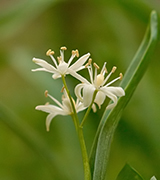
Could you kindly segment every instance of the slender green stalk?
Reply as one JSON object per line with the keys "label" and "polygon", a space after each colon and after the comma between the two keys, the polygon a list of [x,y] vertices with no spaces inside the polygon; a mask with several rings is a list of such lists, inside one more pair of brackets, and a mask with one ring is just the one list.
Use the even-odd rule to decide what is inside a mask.
{"label": "slender green stalk", "polygon": [[[85,180],[91,180],[91,174],[90,169],[89,160],[86,147],[83,134],[83,129],[79,126],[78,125],[77,131],[80,143],[82,155],[83,162],[84,172]],[[74,115],[72,115],[72,118],[74,122],[75,126],[77,126],[77,121]]]}
{"label": "slender green stalk", "polygon": [[84,117],[80,125],[81,128],[83,128],[83,126],[91,109],[95,99],[97,92],[99,91],[97,90],[96,89],[93,95],[92,101],[86,112]]}
{"label": "slender green stalk", "polygon": [[91,175],[89,161],[88,155],[86,147],[83,133],[83,129],[79,126],[79,122],[75,107],[74,103],[70,94],[70,92],[68,88],[66,83],[65,78],[66,77],[62,76],[62,80],[67,93],[71,103],[73,111],[73,115],[72,113],[71,116],[73,120],[78,136],[81,148],[83,162],[84,172],[84,176],[85,180],[91,180]]}

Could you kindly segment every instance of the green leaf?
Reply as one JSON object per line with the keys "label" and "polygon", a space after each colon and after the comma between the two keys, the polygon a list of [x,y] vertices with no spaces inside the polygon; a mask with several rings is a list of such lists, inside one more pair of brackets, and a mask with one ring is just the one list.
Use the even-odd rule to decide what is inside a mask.
{"label": "green leaf", "polygon": [[[0,121],[1,121],[9,127],[23,142],[37,154],[38,154],[45,164],[51,174],[56,179],[60,178],[63,179],[68,179],[65,171],[64,169],[62,174],[61,172],[61,166],[60,166],[56,157],[53,153],[48,145],[42,137],[33,129],[28,125],[21,119],[12,111],[7,107],[0,102]],[[54,173],[57,172],[56,174]],[[54,172],[53,170],[54,168]]]}
{"label": "green leaf", "polygon": [[156,12],[152,10],[150,18],[150,22],[146,31],[146,33],[141,44],[126,73],[121,83],[121,88],[122,86],[125,91],[125,96],[120,98],[115,108],[110,111],[105,111],[102,118],[97,131],[93,144],[91,151],[90,160],[91,171],[93,176],[93,180],[104,180],[105,178],[106,171],[110,148],[112,139],[116,128],[120,118],[123,111],[133,94],[136,88],[144,74],[151,59],[151,55],[153,54],[158,37],[158,16]]}
{"label": "green leaf", "polygon": [[135,170],[130,166],[127,164],[126,164],[121,171],[118,176],[116,180],[143,180],[143,178],[138,174],[139,173],[135,171],[137,170]]}
{"label": "green leaf", "polygon": [[27,24],[42,13],[54,3],[58,1],[54,0],[55,1],[47,0],[36,0],[32,1],[24,0],[23,1],[19,1],[19,3],[12,3],[9,7],[9,5],[5,8],[1,9],[0,14],[0,27],[1,41],[9,38],[16,33],[18,33],[20,29],[26,27]]}
{"label": "green leaf", "polygon": [[149,180],[157,180],[155,176],[154,176]]}

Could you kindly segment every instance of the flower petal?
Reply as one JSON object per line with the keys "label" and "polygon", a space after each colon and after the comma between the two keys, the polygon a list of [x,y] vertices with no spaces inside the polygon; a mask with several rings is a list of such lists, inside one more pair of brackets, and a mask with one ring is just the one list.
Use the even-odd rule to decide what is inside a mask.
{"label": "flower petal", "polygon": [[47,105],[42,105],[36,106],[36,110],[41,110],[41,111],[54,114],[54,113],[57,114],[63,115],[67,115],[65,111],[64,113],[64,110],[54,105],[49,105],[51,104]]}
{"label": "flower petal", "polygon": [[98,93],[97,94],[94,102],[99,106],[99,110],[101,107],[101,106],[103,103],[106,97],[106,96],[102,91],[98,91]]}
{"label": "flower petal", "polygon": [[105,93],[106,96],[110,98],[113,102],[114,103],[109,104],[106,109],[111,109],[115,107],[117,103],[117,96],[113,94],[113,93],[109,91],[108,87],[104,87],[100,89],[103,93]]}
{"label": "flower petal", "polygon": [[36,107],[36,110],[39,110],[49,113],[49,114],[46,119],[46,128],[48,132],[49,130],[49,128],[51,121],[55,116],[60,115],[68,115],[65,111],[58,107],[53,105],[40,105]]}
{"label": "flower petal", "polygon": [[77,113],[84,110],[85,109],[87,108],[83,106],[85,105],[84,104],[80,102],[78,103],[77,103],[75,107],[76,109],[76,111]]}
{"label": "flower petal", "polygon": [[79,74],[77,73],[73,70],[69,68],[68,71],[68,73],[80,81],[87,84],[91,84],[86,80],[88,79],[86,79]]}
{"label": "flower petal", "polygon": [[75,71],[78,71],[81,66],[86,62],[90,55],[90,53],[88,53],[84,55],[77,60],[74,64],[70,66],[70,70],[71,69]]}
{"label": "flower petal", "polygon": [[[59,115],[59,113],[57,112],[53,112],[55,113],[51,113],[47,116],[46,121],[46,130],[49,131],[50,124],[52,120],[55,116]],[[60,115],[64,115],[66,114],[62,114]]]}
{"label": "flower petal", "polygon": [[[49,72],[56,73],[57,71],[57,69],[53,66],[45,61],[37,58],[33,58],[33,62],[34,62],[45,69],[45,70]],[[33,71],[37,71],[35,70],[37,69],[33,70]],[[42,68],[42,70],[43,70],[43,69]]]}
{"label": "flower petal", "polygon": [[109,86],[111,87],[106,87],[108,90],[114,94],[119,97],[124,96],[125,96],[125,90],[124,92],[123,88],[119,87],[115,87]]}
{"label": "flower petal", "polygon": [[54,114],[49,114],[46,119],[46,130],[49,131],[50,124],[52,120],[57,114],[56,115]]}
{"label": "flower petal", "polygon": [[91,104],[93,96],[94,90],[95,92],[95,87],[94,86],[90,84],[90,85],[85,84],[83,90],[83,103],[85,107],[87,107]]}
{"label": "flower petal", "polygon": [[67,72],[68,66],[69,65],[65,62],[61,62],[58,67],[57,69],[60,74],[63,75]]}
{"label": "flower petal", "polygon": [[57,79],[61,77],[62,76],[58,73],[56,73],[52,75],[53,80],[54,79]]}
{"label": "flower petal", "polygon": [[38,68],[36,69],[32,69],[33,72],[39,71],[43,71],[53,73],[53,71],[48,70],[44,68]]}
{"label": "flower petal", "polygon": [[93,112],[95,113],[97,110],[95,103],[93,103],[92,108]]}
{"label": "flower petal", "polygon": [[82,96],[81,91],[84,87],[85,84],[81,83],[82,84],[79,84],[75,87],[74,92],[75,90],[75,94],[80,101],[83,101],[83,97]]}

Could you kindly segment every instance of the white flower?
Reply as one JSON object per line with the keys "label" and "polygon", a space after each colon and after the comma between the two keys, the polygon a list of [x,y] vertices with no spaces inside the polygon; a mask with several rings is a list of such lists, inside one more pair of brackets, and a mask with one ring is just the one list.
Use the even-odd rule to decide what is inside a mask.
{"label": "white flower", "polygon": [[[101,108],[101,106],[103,103],[106,97],[106,96],[110,98],[113,102],[113,103],[108,105],[106,109],[110,109],[116,106],[117,102],[117,97],[120,97],[125,95],[125,94],[124,90],[120,87],[116,87],[110,86],[111,84],[120,79],[122,79],[122,73],[119,74],[121,75],[117,78],[108,83],[107,82],[112,73],[114,73],[116,69],[116,67],[114,66],[109,74],[105,77],[105,73],[107,73],[106,64],[106,62],[105,62],[101,71],[100,74],[97,75],[97,69],[99,69],[98,65],[95,62],[94,65],[95,69],[94,78],[93,77],[93,73],[91,61],[90,59],[89,61],[86,65],[86,66],[88,69],[89,74],[91,83],[87,80],[81,79],[82,83],[77,85],[75,88],[75,93],[78,98],[82,101],[85,107],[87,107],[91,104],[93,97],[94,92],[97,91],[97,93],[94,102],[95,103]],[[96,112],[96,107],[94,103],[92,107],[94,112],[95,110]]]}
{"label": "white flower", "polygon": [[[57,100],[49,94],[48,95],[48,91],[45,92],[45,96],[47,97],[47,96],[51,98],[58,106],[52,105],[48,103],[44,104],[46,105],[42,105],[36,106],[36,108],[34,109],[39,110],[49,113],[49,114],[46,119],[46,128],[48,132],[49,130],[49,128],[51,121],[55,116],[60,115],[71,115],[73,112],[72,108],[71,103],[65,89],[64,90],[64,94],[62,96],[62,104]],[[76,103],[73,98],[72,100],[73,102],[74,103],[76,112],[78,113],[80,111],[84,110],[85,108],[81,102],[77,99]]]}
{"label": "white flower", "polygon": [[50,56],[55,66],[53,66],[45,61],[45,60],[40,59],[36,58],[33,58],[33,62],[34,62],[43,68],[38,68],[31,71],[46,71],[51,73],[54,75],[52,76],[55,80],[63,75],[70,74],[76,78],[79,79],[80,77],[80,75],[76,73],[76,72],[85,68],[86,67],[82,65],[86,62],[90,55],[90,53],[88,53],[79,58],[74,64],[70,65],[72,61],[75,57],[75,56],[79,57],[79,53],[78,50],[74,50],[73,49],[72,54],[67,64],[64,60],[64,50],[68,49],[65,47],[61,47],[60,52],[60,57],[57,57],[58,61],[58,64],[55,58],[53,57],[54,51],[50,51],[52,50],[50,48],[46,53],[47,56]]}

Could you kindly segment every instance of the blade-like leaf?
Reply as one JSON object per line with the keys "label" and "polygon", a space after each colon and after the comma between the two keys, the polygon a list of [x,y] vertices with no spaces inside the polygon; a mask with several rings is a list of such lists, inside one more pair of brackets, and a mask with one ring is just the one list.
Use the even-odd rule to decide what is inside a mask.
{"label": "blade-like leaf", "polygon": [[155,176],[154,176],[149,180],[157,180]]}
{"label": "blade-like leaf", "polygon": [[48,8],[54,3],[56,2],[56,0],[52,1],[48,0],[36,0],[32,1],[25,0],[21,1],[17,2],[19,3],[14,3],[6,8],[1,8],[0,15],[0,27],[1,41],[9,38],[16,33],[19,32],[20,29],[26,26],[27,23],[31,21],[36,17],[46,10]]}
{"label": "blade-like leaf", "polygon": [[[67,176],[64,170],[63,169],[63,173],[61,173],[61,167],[57,165],[59,164],[57,159],[49,147],[40,135],[38,135],[36,131],[29,126],[26,124],[25,124],[23,120],[16,116],[17,115],[13,112],[7,107],[0,102],[0,121],[1,121],[9,127],[23,142],[37,154],[39,155],[47,167],[48,169],[55,179],[60,178],[65,179],[69,179],[65,176]],[[54,172],[53,170],[54,168]]]}
{"label": "blade-like leaf", "polygon": [[121,83],[121,87],[123,87],[125,91],[125,96],[120,98],[118,102],[116,107],[110,111],[105,111],[102,118],[95,137],[91,151],[90,160],[91,171],[93,176],[93,180],[104,180],[105,178],[106,171],[109,153],[111,142],[116,128],[119,120],[123,111],[125,107],[129,101],[137,86],[143,76],[144,73],[149,63],[158,38],[158,16],[156,12],[152,11],[150,18],[150,22],[143,40],[137,52],[125,74],[125,75]]}
{"label": "blade-like leaf", "polygon": [[134,170],[131,166],[130,167],[127,163],[120,172],[116,180],[143,180],[143,178],[138,174],[139,173],[135,171],[137,170]]}

